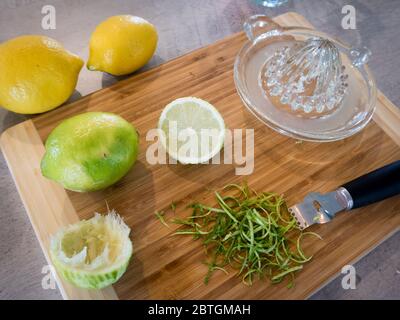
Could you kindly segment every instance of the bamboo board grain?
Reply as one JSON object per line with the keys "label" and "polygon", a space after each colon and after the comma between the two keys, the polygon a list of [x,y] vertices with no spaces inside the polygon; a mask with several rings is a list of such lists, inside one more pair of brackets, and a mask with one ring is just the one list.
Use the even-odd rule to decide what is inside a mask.
{"label": "bamboo board grain", "polygon": [[[315,257],[298,276],[295,288],[288,290],[284,284],[272,286],[267,281],[258,281],[250,288],[243,285],[233,274],[216,273],[207,286],[202,283],[207,268],[201,263],[205,258],[201,244],[188,237],[172,237],[173,229],[166,229],[154,216],[154,210],[167,210],[172,201],[178,203],[175,215],[167,212],[167,217],[183,217],[189,213],[183,207],[192,200],[199,200],[214,204],[212,190],[227,183],[240,182],[244,177],[255,190],[273,191],[284,194],[290,204],[300,200],[311,190],[326,192],[355,177],[400,158],[400,112],[380,93],[377,110],[373,121],[360,134],[339,142],[321,144],[304,142],[300,144],[265,127],[246,111],[236,93],[233,81],[233,64],[236,54],[246,39],[242,32],[213,44],[94,93],[76,102],[40,116],[9,129],[1,137],[0,144],[37,235],[47,258],[48,238],[58,227],[82,219],[90,218],[94,212],[106,212],[106,202],[120,213],[131,228],[135,254],[126,273],[114,287],[101,291],[78,290],[60,280],[59,284],[65,298],[176,299],[270,299],[305,298],[327,281],[345,265],[363,255],[400,227],[400,197],[357,210],[350,214],[344,212],[329,224],[311,227],[323,237],[324,241],[306,240],[305,251]],[[67,192],[57,185],[41,177],[38,163],[44,151],[43,143],[51,130],[63,119],[86,111],[109,111],[119,114],[135,125],[141,136],[140,153],[138,161],[126,177],[114,186],[101,192],[87,193]],[[196,96],[209,101],[219,109],[229,128],[255,128],[255,169],[253,175],[245,177],[235,176],[235,165],[184,166],[180,165],[150,165],[145,159],[146,149],[151,143],[144,139],[148,130],[155,127],[162,108],[170,101],[181,96]],[[304,18],[294,13],[288,13],[275,19],[279,24],[310,26]]]}

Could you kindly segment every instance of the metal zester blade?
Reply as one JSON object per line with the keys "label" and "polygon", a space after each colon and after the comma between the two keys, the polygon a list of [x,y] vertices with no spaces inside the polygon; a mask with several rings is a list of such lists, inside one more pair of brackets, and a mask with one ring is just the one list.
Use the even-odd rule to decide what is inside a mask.
{"label": "metal zester blade", "polygon": [[345,210],[350,210],[353,206],[353,201],[348,191],[344,188],[340,188],[335,191],[325,194],[314,192],[310,193],[305,197],[303,202],[294,205],[289,208],[289,212],[297,221],[298,226],[302,229],[304,229],[316,223],[322,224],[331,221],[338,212]]}

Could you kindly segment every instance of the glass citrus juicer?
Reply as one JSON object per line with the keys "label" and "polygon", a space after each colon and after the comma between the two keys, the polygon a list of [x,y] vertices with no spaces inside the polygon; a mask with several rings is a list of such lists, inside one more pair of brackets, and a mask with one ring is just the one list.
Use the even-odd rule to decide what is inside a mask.
{"label": "glass citrus juicer", "polygon": [[371,119],[376,105],[376,84],[367,64],[371,52],[366,48],[354,48],[324,33],[304,27],[282,27],[264,15],[256,15],[249,18],[244,25],[244,31],[249,39],[238,53],[234,68],[234,79],[237,90],[245,106],[261,121],[278,132],[297,139],[313,141],[335,141],[351,136],[366,126]]}

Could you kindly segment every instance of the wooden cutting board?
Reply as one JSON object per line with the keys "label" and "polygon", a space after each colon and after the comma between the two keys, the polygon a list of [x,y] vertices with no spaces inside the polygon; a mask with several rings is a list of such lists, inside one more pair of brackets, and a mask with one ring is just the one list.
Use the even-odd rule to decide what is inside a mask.
{"label": "wooden cutting board", "polygon": [[[132,230],[131,236],[134,244],[134,255],[126,273],[114,287],[99,291],[78,289],[60,279],[58,283],[64,298],[77,299],[240,299],[305,298],[337,274],[344,265],[351,263],[368,252],[391,234],[400,229],[400,196],[350,213],[342,213],[329,224],[311,227],[323,237],[323,241],[309,239],[305,244],[305,252],[315,257],[298,275],[295,288],[287,289],[285,284],[272,286],[266,281],[258,281],[251,287],[244,286],[234,274],[215,273],[208,285],[202,284],[207,269],[203,263],[205,256],[201,243],[184,236],[171,236],[174,230],[166,229],[155,217],[155,210],[167,210],[172,201],[179,203],[175,216],[184,217],[190,213],[183,208],[192,199],[214,204],[212,190],[229,183],[238,183],[244,179],[256,190],[273,191],[284,194],[289,204],[298,202],[310,191],[327,192],[349,180],[400,158],[400,111],[379,93],[378,105],[374,120],[360,133],[343,141],[331,143],[298,143],[294,140],[278,134],[263,125],[247,112],[235,90],[233,78],[233,65],[236,54],[246,40],[244,33],[238,33],[214,44],[191,53],[87,96],[78,101],[34,118],[9,129],[1,137],[0,144],[32,224],[48,261],[49,236],[63,226],[92,216],[94,212],[106,212],[106,203],[121,214]],[[104,191],[91,193],[73,193],[42,177],[38,166],[44,151],[44,142],[50,131],[63,119],[87,111],[109,111],[120,115],[135,125],[141,135],[141,151],[138,161],[128,175],[114,186]],[[202,165],[196,166],[170,165],[149,165],[145,157],[147,147],[152,143],[145,140],[146,132],[155,127],[161,111],[168,102],[183,96],[196,96],[209,101],[219,109],[229,128],[255,128],[255,168],[253,174],[245,177],[235,175],[235,165]],[[282,25],[311,26],[304,18],[294,13],[288,13],[274,19]]]}

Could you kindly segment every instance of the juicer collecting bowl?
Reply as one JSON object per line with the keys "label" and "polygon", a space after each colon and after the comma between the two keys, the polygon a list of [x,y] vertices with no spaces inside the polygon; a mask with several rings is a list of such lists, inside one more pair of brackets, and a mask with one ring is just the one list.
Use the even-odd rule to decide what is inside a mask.
{"label": "juicer collecting bowl", "polygon": [[376,105],[376,84],[367,64],[371,52],[365,47],[354,48],[324,33],[301,27],[282,27],[264,15],[256,15],[249,18],[244,24],[244,30],[249,40],[244,45],[238,53],[234,67],[234,77],[236,88],[245,106],[262,122],[278,132],[297,139],[312,141],[333,141],[343,139],[357,133],[366,126],[371,119]]}

